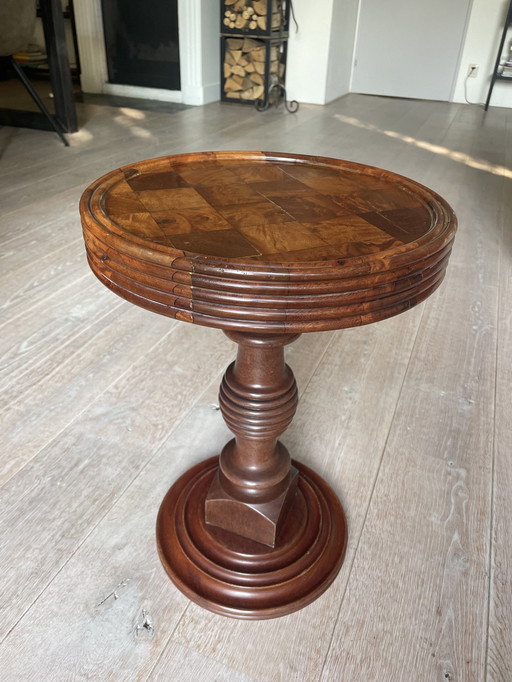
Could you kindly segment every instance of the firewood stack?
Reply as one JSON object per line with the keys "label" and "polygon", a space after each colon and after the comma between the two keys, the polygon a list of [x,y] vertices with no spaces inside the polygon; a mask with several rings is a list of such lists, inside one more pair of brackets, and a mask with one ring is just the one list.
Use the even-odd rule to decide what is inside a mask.
{"label": "firewood stack", "polygon": [[290,6],[290,0],[222,0],[221,7],[222,79],[221,100],[226,101],[237,101],[241,103],[255,103],[257,107],[265,108],[276,93],[281,93],[284,88]]}
{"label": "firewood stack", "polygon": [[280,49],[278,44],[272,44],[267,41],[245,38],[227,38],[225,42],[225,49],[223,69],[224,73],[224,93],[226,98],[253,101],[264,98],[265,84],[266,51],[270,49],[270,60],[269,83],[276,81],[284,75],[284,64],[280,64]]}
{"label": "firewood stack", "polygon": [[224,13],[223,24],[226,30],[232,30],[238,32],[254,31],[259,32],[277,31],[281,29],[282,16],[279,10],[278,0],[272,0],[271,7],[271,14],[270,21],[267,15],[267,0],[224,0]]}

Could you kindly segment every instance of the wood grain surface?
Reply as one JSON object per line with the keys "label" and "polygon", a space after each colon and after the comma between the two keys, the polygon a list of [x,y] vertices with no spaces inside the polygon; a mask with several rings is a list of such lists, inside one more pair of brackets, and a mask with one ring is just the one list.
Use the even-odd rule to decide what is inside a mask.
{"label": "wood grain surface", "polygon": [[90,266],[101,281],[115,292],[142,307],[185,321],[226,329],[287,333],[343,328],[377,321],[411,308],[432,293],[442,281],[457,224],[452,210],[439,195],[408,179],[377,168],[322,157],[256,152],[206,152],[149,160],[116,170],[92,184],[83,194],[80,210]]}
{"label": "wood grain surface", "polygon": [[[512,212],[512,197],[509,183],[503,183],[497,225],[500,230],[500,254],[499,273],[500,281],[498,306],[498,334],[497,351],[494,449],[495,453],[492,498],[491,572],[488,653],[488,682],[503,682],[512,677],[512,607],[508,598],[512,593],[512,552],[510,540],[512,536],[512,519],[510,491],[512,487],[512,431],[510,427],[510,388],[512,384],[512,369],[509,350],[512,344],[512,313],[510,303],[512,295],[512,232],[510,228],[510,216]],[[512,163],[512,125],[507,128],[506,147],[508,165]]]}

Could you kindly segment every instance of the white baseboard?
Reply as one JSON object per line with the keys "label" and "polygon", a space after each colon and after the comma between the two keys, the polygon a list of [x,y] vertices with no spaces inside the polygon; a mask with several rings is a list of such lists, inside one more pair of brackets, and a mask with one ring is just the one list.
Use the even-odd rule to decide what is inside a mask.
{"label": "white baseboard", "polygon": [[108,94],[123,97],[127,97],[154,100],[166,102],[183,103],[182,92],[164,89],[108,83],[104,83],[102,89],[104,94]]}
{"label": "white baseboard", "polygon": [[199,86],[194,86],[182,89],[182,93],[183,97],[182,102],[189,105],[203,105],[220,99],[219,91],[220,87],[220,83],[214,83],[203,87]]}

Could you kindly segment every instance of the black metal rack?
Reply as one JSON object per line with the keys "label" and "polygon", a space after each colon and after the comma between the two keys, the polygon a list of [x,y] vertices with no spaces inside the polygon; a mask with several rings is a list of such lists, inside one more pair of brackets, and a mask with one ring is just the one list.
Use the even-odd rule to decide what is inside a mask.
{"label": "black metal rack", "polygon": [[76,132],[78,128],[70,66],[68,58],[64,24],[64,18],[61,0],[39,0],[39,15],[42,20],[51,85],[54,97],[55,114],[51,113],[30,82],[23,68],[18,65],[13,57],[9,57],[11,67],[38,106],[39,111],[28,111],[0,108],[0,125],[7,125],[56,131],[66,146],[70,146],[63,133],[68,132]]}
{"label": "black metal rack", "polygon": [[507,13],[498,51],[489,89],[484,108],[486,112],[488,109],[493,89],[496,81],[499,81],[512,83],[512,76],[504,75],[502,71],[500,71],[501,67],[501,62],[503,59],[503,54],[505,42],[509,29],[512,28],[512,0],[511,1]]}
{"label": "black metal rack", "polygon": [[282,100],[287,110],[294,114],[299,105],[296,101],[287,102],[285,84],[291,0],[221,0],[221,101],[254,105],[261,112],[273,104],[277,106]]}

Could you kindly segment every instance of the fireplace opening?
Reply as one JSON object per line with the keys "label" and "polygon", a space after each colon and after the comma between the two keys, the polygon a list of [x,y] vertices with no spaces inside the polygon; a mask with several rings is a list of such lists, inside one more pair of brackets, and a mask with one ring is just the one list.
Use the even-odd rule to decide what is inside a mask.
{"label": "fireplace opening", "polygon": [[174,90],[181,90],[180,75],[178,16],[177,0],[152,0],[143,3],[138,0],[102,0],[102,10],[109,83]]}

